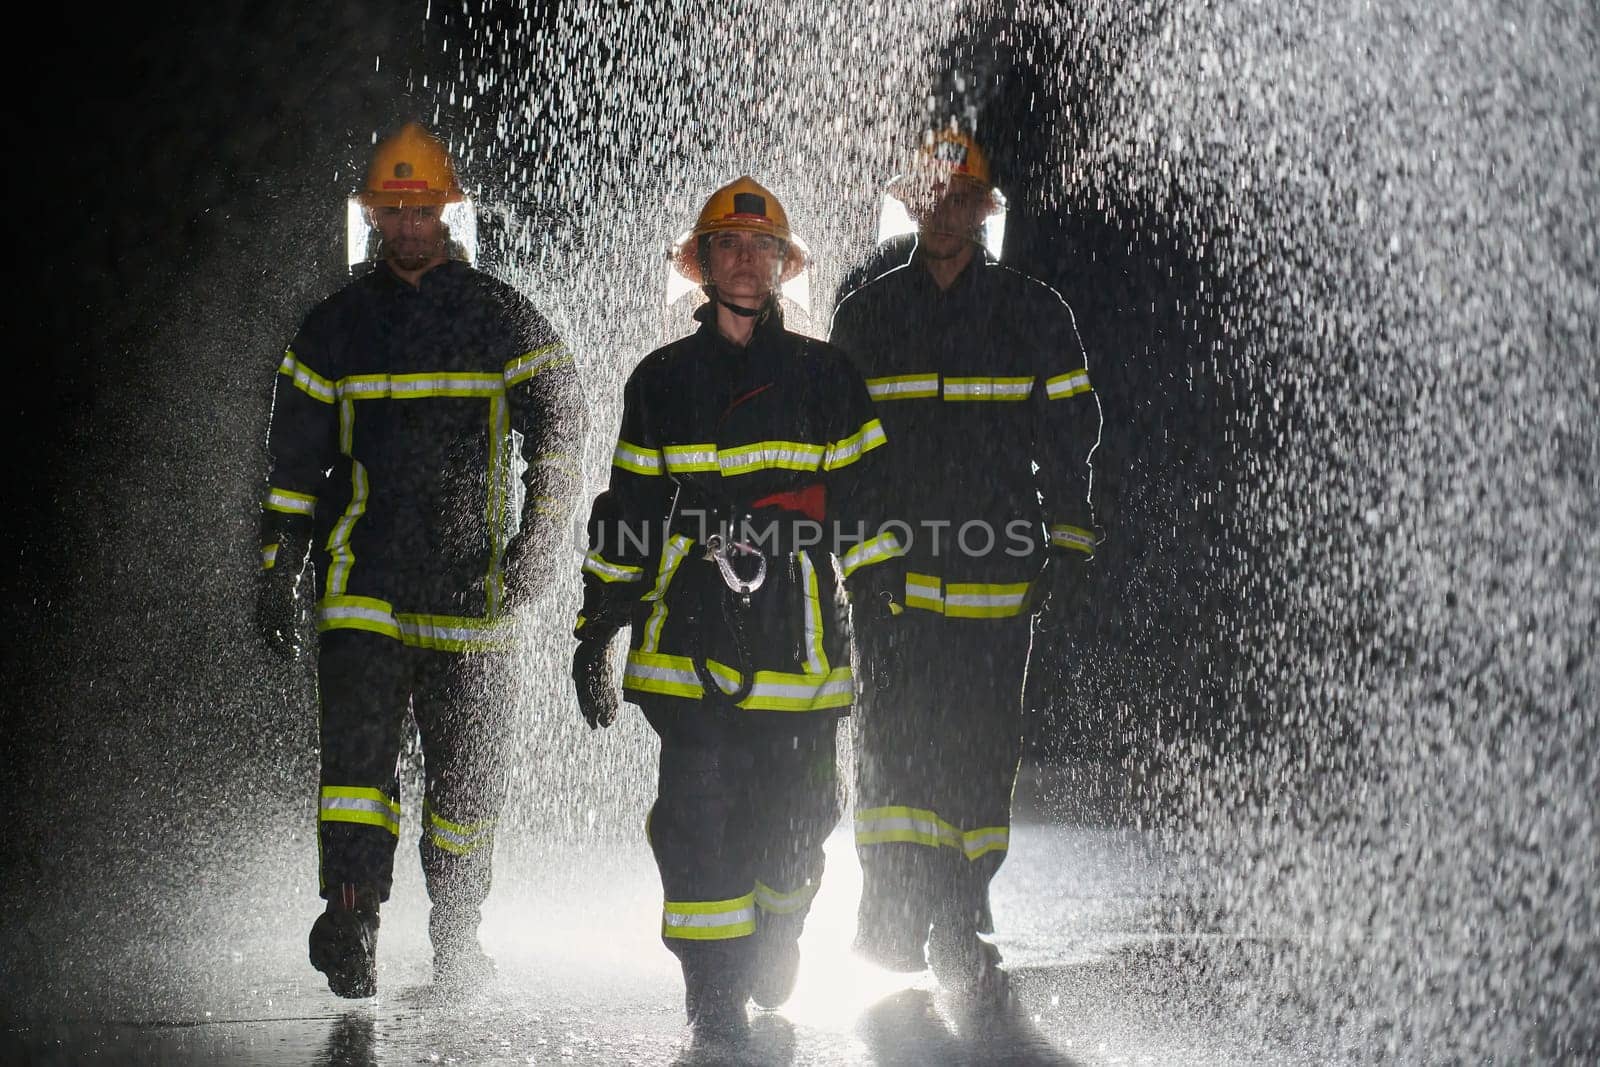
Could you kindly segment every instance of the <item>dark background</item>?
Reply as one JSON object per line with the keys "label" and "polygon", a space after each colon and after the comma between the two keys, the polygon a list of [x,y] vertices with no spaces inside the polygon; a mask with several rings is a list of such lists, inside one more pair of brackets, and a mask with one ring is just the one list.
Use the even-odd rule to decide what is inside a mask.
{"label": "dark background", "polygon": [[[49,741],[51,686],[62,665],[33,656],[41,635],[73,635],[84,624],[66,611],[129,609],[66,594],[95,579],[84,563],[117,543],[115,566],[141,567],[173,546],[120,541],[115,487],[133,466],[174,462],[185,422],[233,418],[243,433],[261,433],[268,385],[262,373],[309,306],[343,281],[343,195],[355,185],[371,135],[412,116],[463,129],[471,118],[434,97],[460,70],[466,8],[437,0],[426,4],[177,4],[155,18],[118,8],[42,38],[25,58],[36,94],[18,114],[14,204],[16,375],[3,403],[12,439],[1,573],[6,677],[35,683],[9,686],[2,715],[9,761],[27,762],[27,741]],[[977,119],[1011,200],[1005,261],[1057,287],[1076,312],[1106,420],[1095,466],[1107,543],[1090,574],[1079,623],[1048,635],[1034,680],[1035,752],[1049,760],[1149,758],[1174,731],[1249,736],[1261,723],[1219,720],[1210,709],[1229,672],[1213,655],[1201,662],[1183,638],[1195,620],[1239,610],[1208,576],[1208,547],[1226,548],[1220,516],[1191,507],[1194,498],[1235,476],[1246,441],[1221,442],[1250,398],[1228,372],[1229,351],[1216,324],[1229,295],[1190,256],[1205,222],[1179,227],[1149,202],[1062,202],[1050,175],[1098,118],[1092,94],[1064,98],[1051,90],[1076,63],[1114,77],[1116,56],[1051,52],[1022,34],[978,27],[948,48],[943,65],[973,90],[955,91],[953,75],[934,89],[939,106]],[[196,365],[175,424],[149,386],[152,356],[168,380],[183,381],[185,346],[162,347],[177,329],[199,344],[229,344],[235,371],[207,381],[211,360]],[[221,323],[171,297],[195,289],[228,295],[217,306],[248,309],[236,323]],[[196,619],[195,641],[227,642],[239,636]],[[477,100],[479,117],[497,105],[491,93]],[[1204,205],[1190,205],[1182,217],[1205,220]],[[174,537],[204,535],[175,521]]]}

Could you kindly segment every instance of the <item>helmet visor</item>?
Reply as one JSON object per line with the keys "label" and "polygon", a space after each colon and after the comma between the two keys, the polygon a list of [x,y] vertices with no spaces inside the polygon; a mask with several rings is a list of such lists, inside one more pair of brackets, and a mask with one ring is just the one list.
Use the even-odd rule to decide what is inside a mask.
{"label": "helmet visor", "polygon": [[[478,259],[477,220],[473,202],[469,197],[458,201],[443,204],[440,218],[449,231],[449,257],[476,266]],[[381,235],[369,221],[366,209],[358,195],[347,198],[346,231],[347,265],[353,272],[360,264],[376,262],[381,250]]]}

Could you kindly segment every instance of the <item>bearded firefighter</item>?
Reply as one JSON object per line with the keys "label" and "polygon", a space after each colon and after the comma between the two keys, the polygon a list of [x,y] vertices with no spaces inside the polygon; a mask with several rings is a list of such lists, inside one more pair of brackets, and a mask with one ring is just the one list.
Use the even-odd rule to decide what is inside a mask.
{"label": "bearded firefighter", "polygon": [[309,313],[279,363],[268,436],[269,470],[261,515],[264,568],[257,603],[257,627],[271,649],[289,657],[300,652],[301,612],[314,601],[320,744],[318,852],[324,910],[309,932],[309,959],[341,998],[374,995],[380,906],[390,894],[401,816],[397,763],[413,719],[420,739],[425,782],[419,851],[428,894],[435,981],[447,986],[479,984],[494,971],[477,938],[481,907],[489,891],[492,849],[505,791],[510,724],[508,666],[511,614],[538,596],[555,572],[559,537],[581,493],[581,448],[588,418],[570,354],[548,323],[519,291],[460,260],[445,213],[470,208],[444,143],[413,122],[377,144],[353,213],[376,233],[377,261]]}
{"label": "bearded firefighter", "polygon": [[772,1009],[788,1000],[797,978],[801,929],[823,873],[823,843],[842,813],[835,759],[837,721],[851,710],[855,686],[848,635],[849,611],[892,614],[897,539],[874,510],[886,440],[862,378],[832,345],[785,330],[780,287],[807,266],[808,255],[776,195],[746,175],[716,190],[670,254],[676,269],[703,288],[697,331],[649,354],[629,376],[608,487],[593,504],[573,672],[580,705],[591,727],[609,725],[618,710],[609,649],[619,629],[630,629],[622,687],[661,739],[658,792],[646,825],[664,892],[661,937],[682,965],[688,1019],[698,1034],[738,1034],[747,1026],[747,1001]]}

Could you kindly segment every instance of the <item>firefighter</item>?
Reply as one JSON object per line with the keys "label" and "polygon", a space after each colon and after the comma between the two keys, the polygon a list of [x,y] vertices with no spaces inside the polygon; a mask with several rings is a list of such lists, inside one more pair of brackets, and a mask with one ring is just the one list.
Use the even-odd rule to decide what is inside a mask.
{"label": "firefighter", "polygon": [[622,688],[660,738],[658,793],[645,825],[665,894],[661,938],[682,964],[687,1016],[697,1035],[743,1033],[748,999],[768,1009],[784,1004],[796,983],[801,929],[823,872],[823,843],[843,812],[835,760],[836,722],[851,710],[855,687],[847,628],[850,609],[891,612],[896,534],[880,531],[869,510],[885,438],[861,376],[830,344],[785,330],[780,286],[807,266],[807,253],[775,195],[746,175],[716,190],[670,255],[678,270],[704,290],[696,331],[649,354],[629,376],[608,487],[593,503],[573,671],[581,708],[591,727],[609,725],[618,710],[609,647],[619,629],[630,628]]}
{"label": "firefighter", "polygon": [[425,778],[420,854],[429,900],[434,980],[443,987],[471,986],[494,972],[476,936],[481,906],[489,891],[495,825],[505,796],[509,711],[503,700],[512,613],[538,595],[555,573],[558,538],[581,494],[581,447],[588,419],[572,358],[543,316],[515,289],[460,260],[443,212],[469,207],[445,146],[421,125],[411,122],[375,146],[364,188],[354,198],[381,240],[378,260],[308,313],[278,366],[269,432],[269,469],[262,511],[263,572],[257,604],[257,625],[271,649],[292,657],[299,651],[300,609],[314,599],[321,752],[318,830],[321,895],[328,903],[309,933],[310,959],[339,997],[374,995],[379,905],[389,897],[401,815],[397,766],[413,718],[420,741]]}
{"label": "firefighter", "polygon": [[860,367],[894,448],[885,452],[890,512],[906,524],[904,616],[885,627],[867,615],[856,632],[867,677],[856,725],[855,840],[865,879],[854,947],[880,965],[909,973],[931,966],[942,985],[983,999],[1006,993],[998,949],[981,935],[993,932],[988,886],[1008,853],[1012,796],[1024,740],[1022,693],[1034,611],[1045,596],[1060,609],[1097,542],[1090,506],[1090,456],[1099,438],[1100,413],[1070,309],[1052,289],[995,261],[981,243],[985,221],[1004,206],[981,147],[968,135],[950,128],[928,136],[908,170],[888,186],[918,228],[912,259],[845,297],[835,312],[829,337]]}

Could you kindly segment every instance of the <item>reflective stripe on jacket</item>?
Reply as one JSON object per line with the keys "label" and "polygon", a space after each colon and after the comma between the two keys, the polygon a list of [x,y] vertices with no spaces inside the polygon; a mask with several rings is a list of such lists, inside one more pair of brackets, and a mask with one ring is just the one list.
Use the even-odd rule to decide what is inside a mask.
{"label": "reflective stripe on jacket", "polygon": [[[878,536],[871,482],[880,476],[885,437],[860,374],[831,345],[786,331],[776,309],[758,324],[748,348],[735,348],[717,333],[705,306],[700,330],[648,355],[630,375],[607,490],[593,503],[583,575],[586,596],[574,633],[580,638],[632,625],[623,688],[632,695],[704,700],[708,680],[728,694],[747,689],[739,707],[772,712],[845,712],[853,701],[844,582],[856,591],[894,566],[895,540]],[[706,540],[722,523],[734,523],[735,540],[746,541],[767,562],[766,582],[743,603],[705,553]],[[754,553],[734,562],[753,573]]]}
{"label": "reflective stripe on jacket", "polygon": [[887,272],[847,296],[835,313],[830,337],[862,371],[887,434],[896,442],[884,460],[885,510],[902,524],[906,607],[958,618],[979,619],[1026,614],[1034,605],[1033,584],[1048,552],[1093,552],[1090,457],[1099,437],[1100,411],[1071,311],[1058,294],[1040,282],[984,258],[975,258],[947,290],[940,290],[918,259]]}
{"label": "reflective stripe on jacket", "polygon": [[[559,532],[575,505],[581,484],[581,451],[588,420],[571,357],[548,323],[516,289],[453,260],[425,273],[414,288],[381,263],[313,308],[279,363],[269,438],[270,474],[262,508],[263,563],[275,567],[279,540],[287,533],[311,538],[318,575],[318,628],[365,628],[413,645],[457,651],[504,645],[504,559],[517,538],[533,528]],[[559,548],[554,538],[544,536],[546,552]]]}

